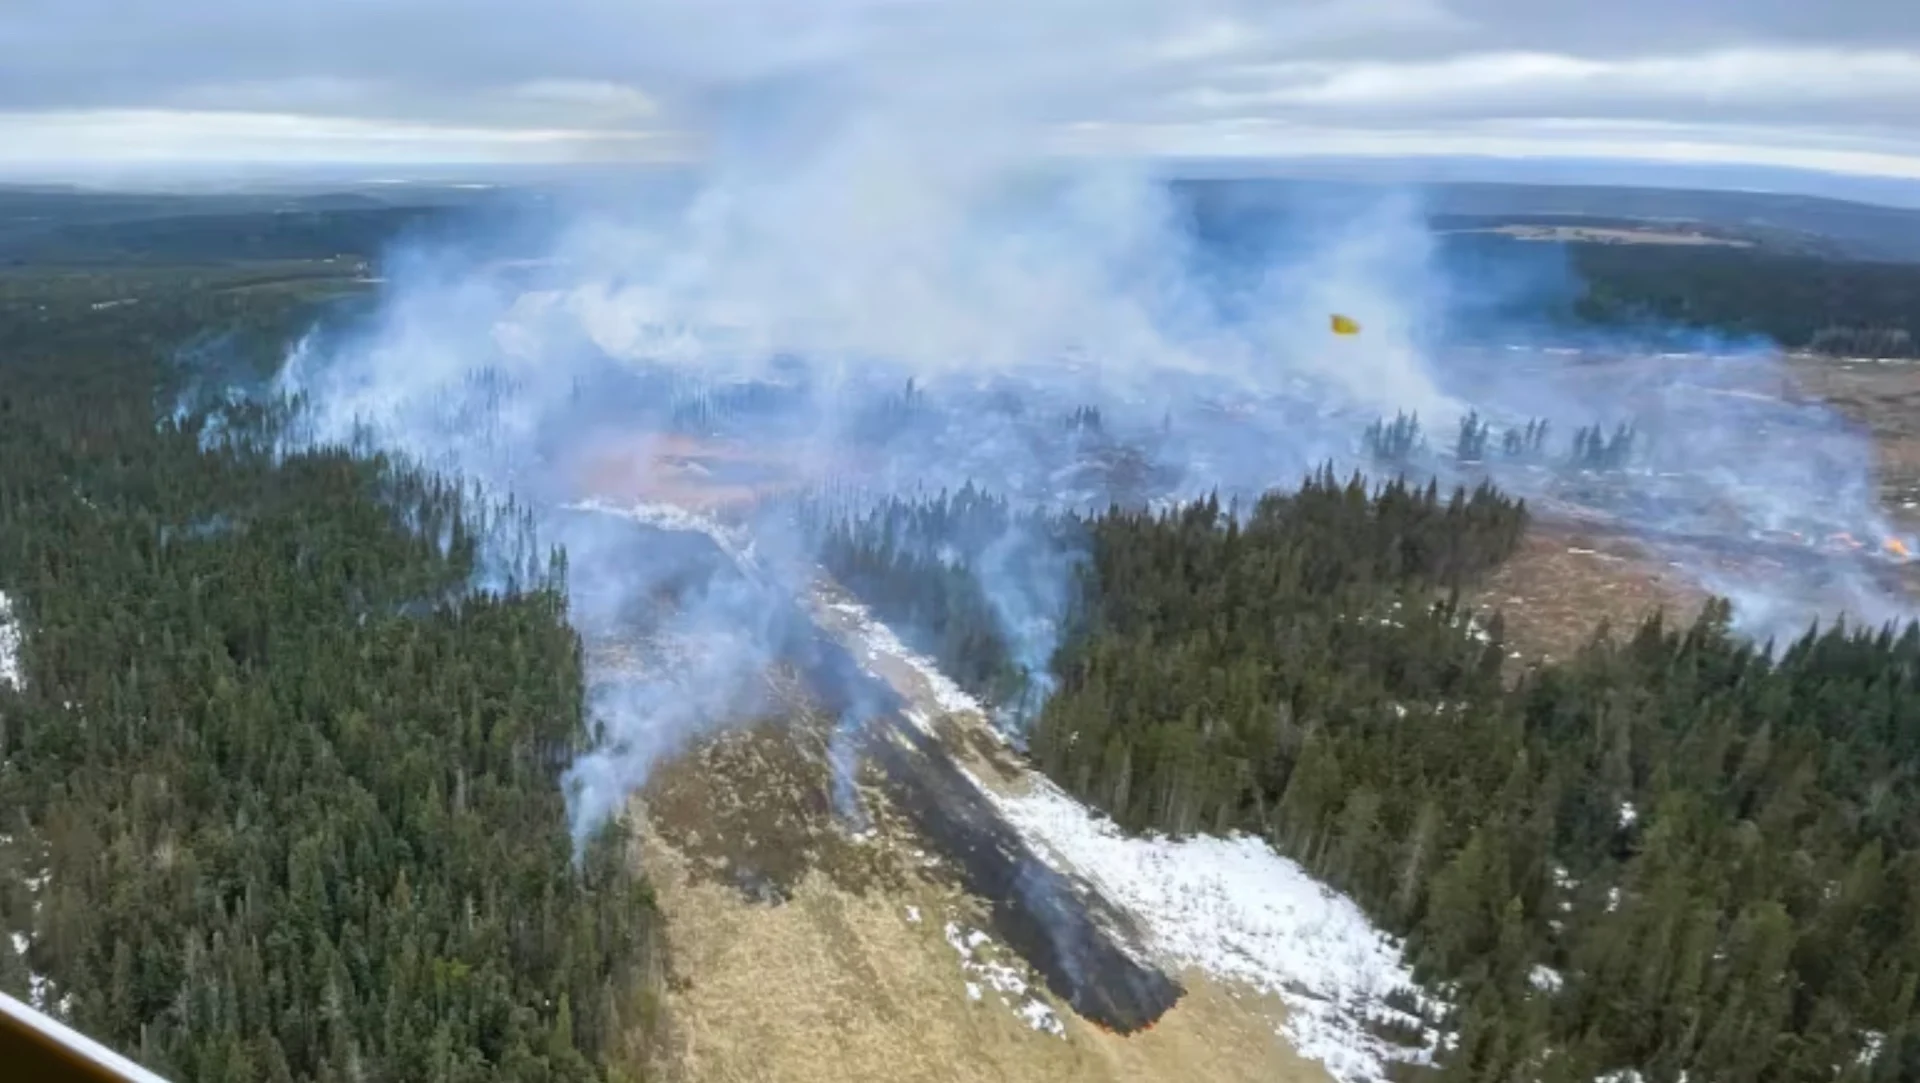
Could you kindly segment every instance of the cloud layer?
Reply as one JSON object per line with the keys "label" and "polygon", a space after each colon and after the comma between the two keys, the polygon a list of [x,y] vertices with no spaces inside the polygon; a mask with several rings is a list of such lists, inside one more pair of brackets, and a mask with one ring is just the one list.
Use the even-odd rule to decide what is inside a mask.
{"label": "cloud layer", "polygon": [[1275,156],[1294,154],[1554,154],[1767,164],[1920,177],[1920,7],[1897,0],[1693,0],[1685,5],[1635,0],[1596,5],[1560,0],[1027,0],[465,0],[349,0],[321,5],[268,5],[240,0],[13,0],[0,18],[0,165],[134,160],[553,161],[683,157],[751,114],[767,129],[834,96],[875,104],[931,135],[957,113],[989,108],[1001,122],[1015,114],[1063,145],[1092,152]]}

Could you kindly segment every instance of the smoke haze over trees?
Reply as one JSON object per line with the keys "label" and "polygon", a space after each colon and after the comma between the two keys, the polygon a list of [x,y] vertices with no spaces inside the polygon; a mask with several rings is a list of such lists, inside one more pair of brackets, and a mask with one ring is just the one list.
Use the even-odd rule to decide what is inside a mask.
{"label": "smoke haze over trees", "polygon": [[25,634],[20,687],[0,687],[0,932],[0,988],[43,1004],[84,1032],[179,1080],[591,1080],[636,1063],[631,1042],[646,1031],[658,951],[650,898],[631,870],[616,826],[575,862],[558,778],[570,753],[587,745],[578,639],[567,624],[560,570],[536,561],[515,591],[471,595],[478,552],[512,540],[524,523],[471,501],[459,485],[339,449],[276,457],[274,410],[236,408],[218,432],[196,411],[156,424],[155,411],[181,389],[167,363],[180,343],[211,328],[242,332],[212,346],[238,371],[277,361],[286,329],[306,323],[312,311],[285,293],[185,290],[102,310],[86,282],[53,278],[0,303],[0,583]]}

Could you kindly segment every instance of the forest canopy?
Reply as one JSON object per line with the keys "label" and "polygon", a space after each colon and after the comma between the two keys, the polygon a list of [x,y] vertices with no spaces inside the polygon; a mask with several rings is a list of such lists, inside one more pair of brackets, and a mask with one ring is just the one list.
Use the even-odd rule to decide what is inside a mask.
{"label": "forest canopy", "polygon": [[[184,387],[172,361],[183,343],[200,342],[240,369],[277,360],[286,332],[312,321],[311,297],[279,290],[227,292],[143,279],[150,303],[100,307],[98,281],[50,279],[0,298],[0,585],[24,631],[19,687],[0,687],[0,885],[0,986],[174,1079],[201,1081],[404,1079],[561,1081],[632,1077],[654,1005],[658,921],[614,824],[576,862],[559,777],[586,740],[579,642],[566,621],[562,569],[531,544],[524,519],[471,499],[460,486],[388,460],[326,449],[281,458],[265,451],[276,413],[257,409],[218,439],[199,413],[170,414]],[[503,592],[472,589],[481,552],[517,554],[520,582]]]}
{"label": "forest canopy", "polygon": [[[1115,508],[1053,528],[1085,546],[1070,622],[1047,676],[1055,690],[1026,735],[1029,756],[1060,785],[1136,832],[1254,832],[1354,899],[1384,928],[1408,936],[1417,974],[1450,1002],[1460,1043],[1437,1074],[1444,1080],[1582,1083],[1628,1068],[1651,1080],[1890,1083],[1920,1075],[1920,630],[1820,629],[1773,658],[1730,632],[1724,602],[1683,628],[1659,620],[1597,638],[1568,661],[1515,671],[1499,615],[1467,612],[1457,594],[1512,553],[1527,521],[1524,506],[1489,488],[1454,492],[1322,475],[1237,510],[1210,499],[1158,514]],[[833,564],[890,620],[945,619],[917,643],[990,697],[1012,664],[992,629],[988,583],[967,571],[995,504],[949,496],[837,528]],[[998,530],[1033,530],[1002,508]]]}

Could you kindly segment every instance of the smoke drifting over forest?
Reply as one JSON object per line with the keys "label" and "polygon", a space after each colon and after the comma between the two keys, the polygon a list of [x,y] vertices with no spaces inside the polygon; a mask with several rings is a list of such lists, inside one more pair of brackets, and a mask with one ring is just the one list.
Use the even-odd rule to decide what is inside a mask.
{"label": "smoke drifting over forest", "polygon": [[[723,18],[675,8],[651,42],[668,104],[699,124],[709,156],[695,184],[584,204],[530,240],[523,222],[458,247],[396,252],[378,314],[350,333],[309,339],[287,363],[282,386],[307,395],[313,440],[363,439],[460,472],[533,507],[546,541],[567,546],[573,613],[589,643],[604,745],[575,766],[577,826],[609,815],[679,741],[757,708],[764,669],[802,634],[801,599],[817,569],[812,540],[786,511],[797,494],[845,511],[973,483],[1022,507],[1086,507],[1290,486],[1320,462],[1363,466],[1359,435],[1372,418],[1414,410],[1440,445],[1474,407],[1501,431],[1541,416],[1556,423],[1555,454],[1576,426],[1638,419],[1655,439],[1633,467],[1670,495],[1616,508],[1635,527],[1754,534],[1814,519],[1827,529],[1879,533],[1869,444],[1816,407],[1760,403],[1743,390],[1777,365],[1762,352],[1623,382],[1535,352],[1462,353],[1445,344],[1449,326],[1530,282],[1510,272],[1461,272],[1438,257],[1415,194],[1236,210],[1211,222],[1142,167],[1058,157],[1050,132],[1127,65],[1137,43],[1188,35],[1210,12],[1139,0],[1120,8],[1057,1],[834,10],[784,38],[754,33],[729,52]],[[1019,538],[971,556],[1025,663],[1043,667],[1071,561],[999,560]],[[1769,585],[1700,566],[1700,580],[1744,605],[1762,632],[1801,627],[1811,613],[1772,600]],[[645,640],[686,652],[658,676],[630,676],[603,650]],[[1901,612],[1862,574],[1850,602],[1873,621]],[[1526,496],[1545,492],[1545,474],[1494,461],[1495,478]],[[1359,337],[1330,336],[1326,317],[1337,310],[1361,322]],[[633,513],[651,527],[580,508],[581,501]]]}

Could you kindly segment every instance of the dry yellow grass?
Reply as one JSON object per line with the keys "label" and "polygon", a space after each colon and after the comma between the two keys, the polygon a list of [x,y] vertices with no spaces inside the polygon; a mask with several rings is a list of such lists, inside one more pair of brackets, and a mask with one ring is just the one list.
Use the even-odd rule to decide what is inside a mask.
{"label": "dry yellow grass", "polygon": [[1677,623],[1694,619],[1707,595],[1681,574],[1622,538],[1587,535],[1578,531],[1544,524],[1531,530],[1517,553],[1491,575],[1467,600],[1476,607],[1502,611],[1509,647],[1530,661],[1564,659],[1589,641],[1603,619],[1617,632],[1628,634],[1656,610],[1665,610]]}
{"label": "dry yellow grass", "polygon": [[[1278,1033],[1285,1006],[1276,998],[1221,984],[1196,971],[1180,974],[1187,995],[1151,1029],[1125,1038],[1093,1026],[1046,998],[1065,1028],[1064,1038],[1036,1030],[990,989],[971,999],[966,972],[943,930],[950,919],[968,928],[988,928],[985,905],[968,895],[876,786],[861,788],[875,830],[863,842],[850,842],[829,824],[823,723],[802,710],[787,722],[713,736],[659,770],[634,808],[636,858],[646,867],[666,919],[674,972],[665,1001],[665,1038],[654,1059],[655,1075],[682,1083],[965,1083],[1010,1080],[1058,1083],[1189,1080],[1279,1083],[1331,1083],[1324,1069],[1297,1056]],[[947,736],[968,745],[964,758],[986,775],[1015,769],[978,717],[946,716]],[[910,666],[885,658],[872,660],[877,672],[931,715],[939,716],[925,677]],[[780,887],[778,904],[750,901],[739,885],[743,869]],[[1026,969],[1002,949],[995,961]],[[842,614],[826,624],[851,635]]]}
{"label": "dry yellow grass", "polygon": [[1221,985],[1196,972],[1181,975],[1189,994],[1152,1030],[1125,1038],[1091,1027],[1061,1008],[1065,1038],[1034,1030],[991,994],[970,1000],[957,958],[941,932],[948,917],[977,922],[978,904],[932,880],[863,895],[841,888],[819,869],[808,873],[785,905],[751,905],[738,892],[693,874],[679,853],[644,828],[641,850],[667,918],[677,980],[667,998],[668,1036],[655,1070],[682,1083],[860,1083],[971,1083],[975,1081],[1136,1081],[1197,1080],[1327,1083],[1325,1070],[1296,1056],[1275,1031],[1284,1009],[1276,999]]}

